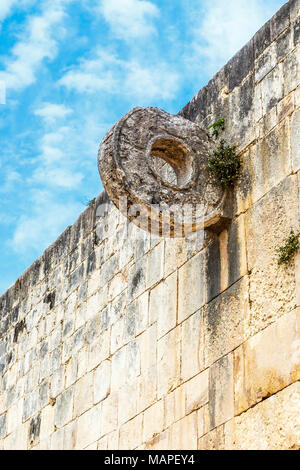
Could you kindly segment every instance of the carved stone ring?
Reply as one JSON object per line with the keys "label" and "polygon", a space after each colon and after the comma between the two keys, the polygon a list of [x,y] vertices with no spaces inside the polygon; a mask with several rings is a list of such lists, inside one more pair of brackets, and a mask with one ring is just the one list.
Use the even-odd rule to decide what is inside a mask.
{"label": "carved stone ring", "polygon": [[207,133],[196,124],[177,115],[173,115],[154,107],[145,108],[139,107],[132,110],[122,117],[104,137],[99,148],[98,159],[98,167],[103,184],[109,197],[126,217],[145,230],[165,236],[182,236],[202,228],[218,232],[229,219],[228,210],[226,206],[226,191],[211,182],[207,168],[209,156],[214,148],[215,144]]}

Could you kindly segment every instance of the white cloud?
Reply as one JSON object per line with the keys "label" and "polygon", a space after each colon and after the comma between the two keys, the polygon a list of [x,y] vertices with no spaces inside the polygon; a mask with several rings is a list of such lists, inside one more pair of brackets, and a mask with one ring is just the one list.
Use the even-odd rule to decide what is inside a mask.
{"label": "white cloud", "polygon": [[0,21],[3,21],[9,14],[12,8],[17,2],[17,0],[1,0],[0,7]]}
{"label": "white cloud", "polygon": [[16,171],[11,168],[6,168],[5,172],[4,181],[5,182],[1,182],[0,191],[0,193],[5,194],[6,194],[15,189],[16,184],[20,184],[21,180],[21,175]]}
{"label": "white cloud", "polygon": [[178,73],[172,69],[170,65],[164,62],[160,62],[149,67],[145,67],[136,61],[134,59],[125,65],[125,75],[124,82],[119,85],[124,87],[123,93],[137,100],[150,100],[161,99],[166,100],[174,97],[179,88],[179,81],[180,77]]}
{"label": "white cloud", "polygon": [[34,112],[35,115],[40,116],[49,124],[54,123],[59,119],[63,119],[68,115],[70,115],[73,111],[72,109],[67,107],[64,105],[60,104],[48,103],[44,103],[43,106],[38,109],[37,108]]}
{"label": "white cloud", "polygon": [[57,52],[57,37],[60,37],[63,31],[61,24],[65,14],[64,7],[68,0],[52,0],[46,2],[41,15],[30,17],[28,21],[24,38],[13,47],[11,53],[12,55],[6,61],[6,66],[4,71],[0,71],[0,80],[4,81],[7,89],[21,90],[35,82],[37,72],[44,59],[53,59]]}
{"label": "white cloud", "polygon": [[191,14],[193,18],[201,16],[202,18],[198,26],[194,28],[193,33],[194,38],[191,45],[190,64],[193,69],[199,68],[200,64],[203,68],[203,60],[204,58],[208,74],[213,74],[222,66],[242,47],[247,43],[256,32],[270,17],[283,2],[279,0],[270,2],[258,0],[226,0],[216,0],[212,2],[209,0],[195,0]]}
{"label": "white cloud", "polygon": [[114,34],[119,38],[125,40],[129,40],[148,36],[152,34],[156,31],[151,21],[159,16],[159,11],[156,5],[149,1],[141,0],[100,0],[99,10],[109,24]]}
{"label": "white cloud", "polygon": [[4,21],[14,10],[16,8],[20,9],[21,8],[25,8],[29,6],[34,3],[35,0],[1,0],[0,3],[0,22]]}
{"label": "white cloud", "polygon": [[113,54],[99,49],[94,55],[96,57],[90,60],[84,59],[80,62],[79,66],[69,71],[59,80],[59,84],[71,90],[75,90],[80,93],[93,93],[100,92],[113,95],[117,93],[132,100],[139,100],[146,101],[158,99],[168,99],[174,96],[179,87],[179,74],[173,70],[171,66],[165,62],[154,63],[150,65],[144,65],[136,59],[122,60],[117,57]]}
{"label": "white cloud", "polygon": [[97,49],[93,55],[96,59],[82,59],[79,65],[72,70],[68,71],[59,81],[59,85],[62,85],[69,89],[74,89],[79,92],[84,93],[93,93],[97,91],[105,91],[113,93],[117,90],[119,78],[115,70],[123,66],[123,61],[117,59],[115,55],[105,51]]}
{"label": "white cloud", "polygon": [[29,215],[21,216],[17,223],[13,237],[9,244],[17,253],[21,253],[28,254],[29,251],[39,252],[47,247],[58,235],[66,226],[66,221],[73,224],[73,222],[82,209],[82,205],[78,203],[58,201],[53,198],[52,194],[46,191],[34,190],[31,195],[32,209]]}
{"label": "white cloud", "polygon": [[37,184],[48,188],[52,187],[61,188],[69,190],[76,188],[81,182],[83,178],[83,174],[75,170],[78,159],[74,143],[76,135],[76,131],[72,127],[66,126],[60,126],[52,132],[46,132],[37,144],[40,151],[39,155],[35,160],[36,168],[29,179],[31,184]]}

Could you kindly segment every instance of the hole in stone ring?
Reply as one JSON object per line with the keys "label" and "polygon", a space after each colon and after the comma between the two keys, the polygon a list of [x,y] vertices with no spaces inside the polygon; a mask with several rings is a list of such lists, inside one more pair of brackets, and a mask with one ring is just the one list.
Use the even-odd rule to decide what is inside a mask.
{"label": "hole in stone ring", "polygon": [[182,189],[187,187],[192,183],[193,169],[193,159],[188,149],[178,140],[167,137],[158,137],[151,146],[150,152],[152,163],[152,170],[154,170],[154,174],[161,180],[162,184],[169,186],[175,189]]}

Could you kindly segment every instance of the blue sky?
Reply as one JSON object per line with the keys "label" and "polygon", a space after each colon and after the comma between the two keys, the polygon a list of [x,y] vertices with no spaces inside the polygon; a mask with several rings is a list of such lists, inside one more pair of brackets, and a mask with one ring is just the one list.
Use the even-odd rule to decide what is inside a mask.
{"label": "blue sky", "polygon": [[0,103],[4,101],[3,92],[5,83],[6,103],[0,105],[0,292],[1,295],[65,228],[74,222],[87,203],[102,190],[97,168],[97,150],[104,133],[124,114],[134,106],[156,106],[176,114],[285,2],[281,0],[31,0],[0,0]]}

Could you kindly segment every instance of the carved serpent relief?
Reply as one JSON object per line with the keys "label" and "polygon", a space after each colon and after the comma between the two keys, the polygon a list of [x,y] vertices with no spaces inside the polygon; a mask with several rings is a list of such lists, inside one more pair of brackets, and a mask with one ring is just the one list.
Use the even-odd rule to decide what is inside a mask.
{"label": "carved serpent relief", "polygon": [[200,229],[219,231],[222,226],[230,220],[226,199],[227,191],[214,185],[210,180],[207,168],[209,155],[214,148],[215,144],[207,133],[196,124],[177,115],[173,115],[154,107],[145,108],[139,107],[132,110],[122,117],[103,138],[98,152],[98,168],[104,186],[111,200],[129,220],[145,230],[164,236],[183,236]]}

